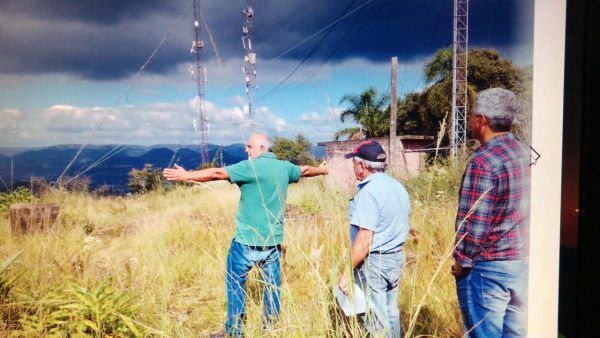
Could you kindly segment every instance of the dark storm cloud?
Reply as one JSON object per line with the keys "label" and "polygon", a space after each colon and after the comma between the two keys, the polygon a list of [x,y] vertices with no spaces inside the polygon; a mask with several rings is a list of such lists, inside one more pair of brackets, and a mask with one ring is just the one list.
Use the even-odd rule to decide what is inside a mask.
{"label": "dark storm cloud", "polygon": [[62,20],[89,21],[95,23],[110,24],[123,19],[139,17],[152,12],[167,10],[173,11],[177,8],[174,1],[164,0],[81,0],[77,1],[71,0],[7,0],[0,3],[0,10],[14,14],[27,16],[39,19],[50,18]]}
{"label": "dark storm cloud", "polygon": [[[21,73],[62,72],[95,79],[112,79],[129,75],[137,71],[181,12],[188,7],[187,13],[174,28],[170,37],[153,60],[147,71],[162,73],[182,62],[192,61],[189,51],[191,45],[193,12],[189,8],[191,1],[133,1],[3,0],[0,5],[0,73]],[[348,13],[354,12],[281,57],[285,59],[312,62],[334,62],[353,57],[360,57],[379,62],[387,61],[393,54],[405,60],[428,55],[452,42],[453,0],[374,0],[356,11],[356,9],[370,0],[291,1],[275,0],[256,1],[254,3],[255,18],[254,37],[256,51],[263,65]],[[500,48],[507,48],[531,39],[533,22],[533,0],[480,0],[470,2],[470,44]],[[241,58],[243,54],[241,43],[242,10],[246,1],[203,1],[201,3],[204,18],[211,28],[222,58]],[[215,54],[205,33],[205,58],[213,58]]]}

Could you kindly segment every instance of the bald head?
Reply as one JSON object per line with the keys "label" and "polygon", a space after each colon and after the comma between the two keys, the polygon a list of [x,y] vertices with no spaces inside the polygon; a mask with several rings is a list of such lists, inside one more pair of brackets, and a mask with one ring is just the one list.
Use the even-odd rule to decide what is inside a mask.
{"label": "bald head", "polygon": [[249,157],[253,159],[259,156],[263,153],[269,151],[272,145],[270,139],[266,134],[262,133],[254,133],[250,135],[250,136],[247,142],[246,151],[249,155]]}

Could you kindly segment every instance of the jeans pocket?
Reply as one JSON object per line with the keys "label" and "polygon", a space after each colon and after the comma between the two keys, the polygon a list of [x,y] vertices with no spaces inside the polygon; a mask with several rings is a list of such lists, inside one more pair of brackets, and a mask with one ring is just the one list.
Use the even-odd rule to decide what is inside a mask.
{"label": "jeans pocket", "polygon": [[482,305],[488,310],[496,312],[504,312],[510,300],[510,294],[509,290],[511,285],[515,283],[515,279],[510,277],[493,274],[482,274],[480,276],[479,291],[482,297]]}

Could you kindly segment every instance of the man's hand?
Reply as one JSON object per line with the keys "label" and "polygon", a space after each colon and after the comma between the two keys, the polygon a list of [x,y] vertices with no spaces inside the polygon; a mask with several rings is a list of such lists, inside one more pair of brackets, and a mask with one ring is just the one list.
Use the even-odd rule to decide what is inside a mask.
{"label": "man's hand", "polygon": [[176,164],[175,163],[174,168],[167,168],[163,170],[163,175],[167,180],[172,181],[186,181],[190,179],[190,178],[187,171],[182,167]]}
{"label": "man's hand", "polygon": [[452,275],[456,276],[457,277],[461,277],[465,271],[464,271],[463,267],[458,264],[458,262],[456,262],[452,265],[451,270]]}
{"label": "man's hand", "polygon": [[343,293],[347,295],[349,291],[348,286],[347,278],[345,273],[343,273],[340,277],[338,281],[338,286],[341,290]]}
{"label": "man's hand", "polygon": [[329,172],[329,168],[327,163],[324,158],[323,161],[320,163],[319,168],[320,169],[322,170],[323,174],[327,175]]}
{"label": "man's hand", "polygon": [[312,177],[322,175],[327,175],[329,172],[329,168],[325,160],[324,159],[318,167],[314,166],[304,165],[300,167],[301,169],[301,177]]}

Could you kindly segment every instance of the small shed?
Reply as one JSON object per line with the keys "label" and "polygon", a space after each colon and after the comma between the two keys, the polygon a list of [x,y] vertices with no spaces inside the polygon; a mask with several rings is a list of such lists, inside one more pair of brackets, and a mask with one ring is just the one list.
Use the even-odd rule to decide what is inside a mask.
{"label": "small shed", "polygon": [[[435,140],[433,136],[413,135],[395,136],[394,154],[389,154],[390,144],[389,137],[371,138],[381,144],[388,155],[388,171],[403,177],[409,177],[418,175],[421,169],[425,167],[427,149],[435,148]],[[328,180],[338,185],[346,187],[353,186],[356,181],[352,168],[352,161],[345,159],[344,155],[354,150],[359,144],[366,140],[350,140],[342,141],[318,142],[318,145],[326,147],[326,153],[325,158],[330,168],[330,173]]]}

